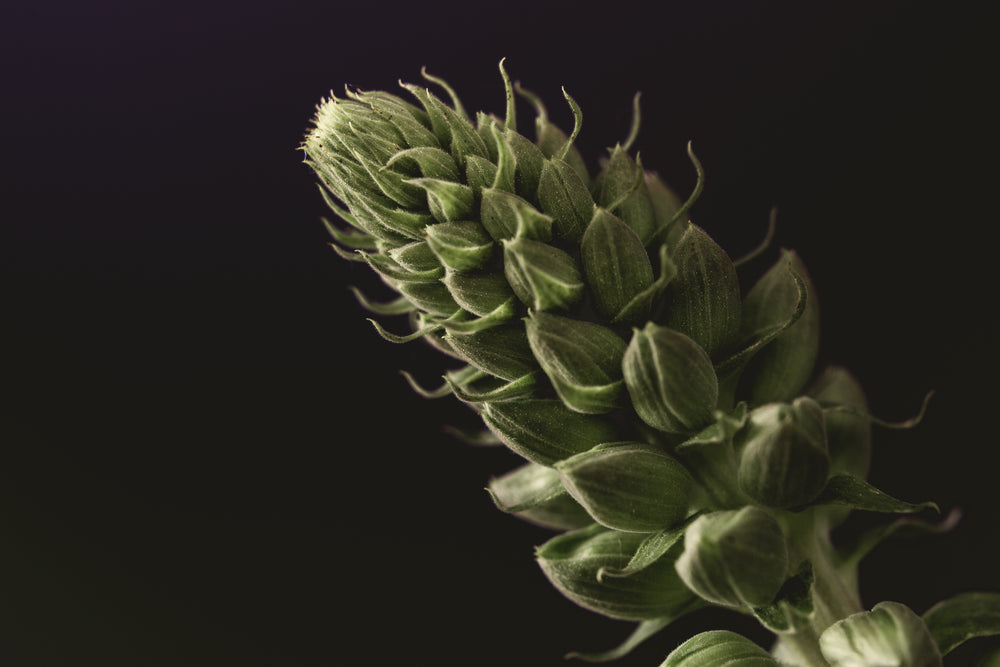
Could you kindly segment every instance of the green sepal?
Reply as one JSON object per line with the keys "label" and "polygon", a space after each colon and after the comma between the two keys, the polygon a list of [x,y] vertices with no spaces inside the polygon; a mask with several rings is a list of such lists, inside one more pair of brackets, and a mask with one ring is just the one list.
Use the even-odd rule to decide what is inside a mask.
{"label": "green sepal", "polygon": [[814,605],[812,597],[812,586],[815,579],[815,575],[810,561],[804,560],[794,575],[788,578],[779,590],[773,603],[753,609],[754,616],[767,628],[776,633],[788,632],[809,618],[814,612]]}
{"label": "green sepal", "polygon": [[588,527],[566,533],[551,539],[536,549],[536,558],[545,576],[566,597],[582,607],[612,618],[637,621],[676,616],[691,608],[694,597],[681,582],[673,566],[674,560],[669,553],[653,565],[631,577],[597,579],[597,572],[604,568],[620,569],[627,564],[643,539],[643,535],[638,533],[623,533],[595,524]]}
{"label": "green sepal", "polygon": [[925,622],[905,605],[894,602],[880,602],[870,611],[856,613],[833,624],[823,632],[819,639],[820,651],[832,667],[857,667],[861,665],[891,665],[895,667],[941,667],[943,663],[941,654]]}
{"label": "green sepal", "polygon": [[653,269],[642,241],[634,231],[620,219],[601,207],[596,207],[581,240],[581,259],[593,300],[594,308],[607,319],[614,321],[633,299],[653,284]]}
{"label": "green sepal", "polygon": [[387,253],[397,264],[413,274],[422,275],[435,275],[439,277],[444,276],[444,269],[426,241],[415,241],[408,244],[390,249]]}
{"label": "green sepal", "polygon": [[630,398],[638,416],[648,425],[667,433],[678,434],[692,433],[708,425],[712,420],[718,397],[718,384],[711,361],[703,349],[685,335],[649,321],[642,330],[636,328],[622,360],[622,370]]}
{"label": "green sepal", "polygon": [[493,253],[493,240],[478,223],[470,221],[456,221],[430,225],[425,230],[427,243],[441,264],[448,268],[460,271],[467,271],[483,267],[488,263]]}
{"label": "green sepal", "polygon": [[486,316],[507,302],[515,299],[515,295],[509,284],[502,274],[494,272],[471,272],[447,270],[442,282],[459,305],[466,310],[478,316]]}
{"label": "green sepal", "polygon": [[358,250],[357,252],[369,265],[373,269],[384,278],[390,281],[394,287],[402,283],[438,283],[445,270],[439,265],[435,268],[415,271],[402,265],[389,255],[377,253],[370,253]]}
{"label": "green sepal", "polygon": [[[390,231],[393,234],[383,240],[398,244],[397,239],[401,237],[413,240],[422,240],[424,228],[435,221],[434,217],[428,213],[405,210],[393,207],[387,204],[353,191],[347,191],[341,198],[349,207],[357,220],[367,219],[370,224]],[[376,234],[372,234],[378,238],[383,238]]]}
{"label": "green sepal", "polygon": [[655,563],[675,545],[682,539],[688,526],[701,515],[700,511],[686,518],[683,522],[673,527],[664,529],[648,535],[639,546],[627,565],[621,569],[605,568],[601,569],[597,575],[599,579],[606,577],[626,577],[634,575]]}
{"label": "green sepal", "polygon": [[701,491],[706,497],[706,504],[713,509],[735,509],[751,503],[750,499],[738,488],[738,458],[733,444],[734,436],[745,425],[747,417],[746,405],[741,402],[731,414],[717,413],[715,422],[678,445],[675,450],[679,459],[683,461],[699,483]]}
{"label": "green sepal", "polygon": [[828,455],[823,410],[815,400],[807,397],[800,397],[790,404],[773,403],[758,407],[750,412],[746,428],[738,434],[735,443],[739,458],[738,481],[741,490],[760,504],[775,508],[787,508],[804,505],[818,496],[829,478],[830,460]]}
{"label": "green sepal", "polygon": [[584,285],[581,273],[574,259],[566,252],[548,244],[521,237],[502,241],[504,260],[504,274],[513,291],[523,303],[534,310],[543,311],[556,309],[567,310],[582,299],[584,291]]}
{"label": "green sepal", "polygon": [[428,127],[429,120],[426,114],[417,107],[394,95],[381,91],[354,91],[346,90],[347,96],[367,105],[381,118],[392,125],[402,138],[405,144],[416,147],[435,147],[440,145],[435,135]]}
{"label": "green sepal", "polygon": [[516,165],[515,178],[515,192],[528,200],[535,200],[539,187],[539,181],[545,157],[537,146],[525,137],[508,127],[504,132],[503,139],[510,148],[514,156]]}
{"label": "green sepal", "polygon": [[677,274],[677,269],[670,258],[668,245],[664,244],[660,246],[659,257],[660,274],[652,284],[642,291],[638,293],[624,306],[612,320],[612,324],[629,325],[634,325],[647,320],[655,302]]}
{"label": "green sepal", "polygon": [[687,218],[678,215],[682,210],[684,204],[678,195],[654,172],[646,171],[644,175],[646,185],[653,208],[657,231],[652,240],[666,245],[671,248],[676,247],[686,227]]}
{"label": "green sepal", "polygon": [[526,329],[530,346],[536,360],[550,380],[563,403],[573,411],[596,414],[610,412],[623,405],[625,384],[622,378],[622,360],[626,347],[625,342],[613,331],[597,324],[543,312],[531,312],[526,320]]}
{"label": "green sepal", "polygon": [[673,622],[678,617],[663,617],[640,622],[629,636],[620,644],[614,648],[598,652],[586,652],[574,651],[566,654],[565,659],[576,659],[592,663],[599,663],[615,661],[629,654],[638,646]]}
{"label": "green sepal", "polygon": [[[831,461],[830,470],[834,473],[844,472],[863,479],[867,477],[870,469],[872,445],[871,421],[858,414],[840,411],[825,411],[825,419],[828,448]],[[868,404],[864,391],[855,377],[842,367],[830,365],[810,387],[807,393],[823,407],[847,405],[861,412],[867,412]]]}
{"label": "green sepal", "polygon": [[447,333],[444,338],[454,351],[469,363],[484,371],[504,380],[513,381],[537,370],[537,366],[525,336],[523,328],[516,324],[498,326],[473,333],[465,334]]}
{"label": "green sepal", "polygon": [[579,243],[593,215],[595,205],[586,183],[572,166],[557,158],[549,158],[542,166],[539,178],[537,197],[542,211],[552,217],[556,235],[574,243]]}
{"label": "green sepal", "polygon": [[804,310],[794,323],[783,330],[754,357],[746,374],[751,403],[758,404],[780,401],[789,401],[801,392],[812,375],[819,348],[819,308],[814,289],[804,265],[795,252],[784,250],[778,262],[761,277],[748,293],[743,304],[743,332],[754,332],[771,330],[787,319],[787,313],[797,308],[801,287],[796,283],[795,276],[805,285],[806,297]]}
{"label": "green sepal", "polygon": [[397,315],[409,313],[415,310],[415,306],[404,297],[401,297],[392,301],[383,303],[370,301],[357,287],[351,286],[350,289],[361,306],[366,310],[375,314],[386,315]]}
{"label": "green sepal", "polygon": [[[589,182],[589,176],[586,164],[578,150],[572,144],[573,139],[549,121],[547,111],[540,97],[515,83],[515,90],[530,102],[536,111],[535,125],[536,129],[536,144],[546,158],[558,157],[572,167],[585,182]],[[565,91],[563,92],[569,102],[575,118],[574,137],[579,133],[582,117],[578,106],[571,99]]]}
{"label": "green sepal", "polygon": [[469,156],[467,162],[465,172],[466,183],[473,191],[477,201],[481,201],[482,189],[491,188],[496,181],[498,171],[496,165],[488,160],[477,156]]}
{"label": "green sepal", "polygon": [[506,191],[494,188],[485,188],[482,192],[481,215],[482,225],[496,241],[518,237],[545,242],[551,240],[552,218],[540,212],[524,199]]}
{"label": "green sepal", "polygon": [[566,489],[591,515],[599,524],[618,530],[628,532],[650,533],[674,526],[687,515],[693,480],[682,464],[655,446],[637,442],[626,441],[605,443],[556,463],[554,467],[559,473]]}
{"label": "green sepal", "polygon": [[765,650],[748,639],[734,632],[726,630],[714,630],[701,633],[684,642],[670,653],[660,667],[778,667],[779,663]]}
{"label": "green sepal", "polygon": [[488,151],[485,143],[467,119],[448,106],[427,90],[410,84],[401,84],[418,99],[427,111],[435,134],[443,147],[448,149],[460,169],[464,169],[467,156],[474,155],[484,158],[488,158]]}
{"label": "green sepal", "polygon": [[449,332],[464,334],[471,334],[509,322],[516,316],[515,300],[511,298],[499,305],[493,310],[479,317],[469,319],[466,312],[461,312],[441,321],[442,326]]}
{"label": "green sepal", "polygon": [[668,307],[661,323],[688,336],[697,343],[714,359],[722,352],[728,351],[739,332],[741,320],[741,303],[739,282],[734,265],[725,251],[700,228],[689,222],[671,256],[678,272],[665,291]]}
{"label": "green sepal", "polygon": [[460,310],[460,306],[454,299],[446,286],[439,280],[426,282],[402,281],[389,281],[391,286],[395,289],[420,310],[431,315],[444,318],[450,317]]}
{"label": "green sepal", "polygon": [[924,613],[922,617],[942,656],[947,654],[966,641],[973,638],[1000,635],[1000,593],[990,592],[967,592],[937,603]]}
{"label": "green sepal", "polygon": [[405,182],[421,188],[426,191],[426,203],[433,217],[440,222],[450,222],[467,219],[472,215],[474,208],[474,198],[472,189],[460,183],[432,178],[413,178]]}
{"label": "green sepal", "polygon": [[621,434],[617,426],[610,420],[596,415],[587,415],[572,411],[557,399],[526,399],[528,400],[486,403],[481,406],[481,417],[489,429],[510,449],[527,460],[544,465],[551,465],[559,461],[589,450],[601,443],[621,440]]}
{"label": "green sepal", "polygon": [[651,240],[656,231],[656,221],[653,206],[645,183],[643,170],[628,154],[621,146],[617,145],[611,152],[610,158],[595,180],[596,202],[621,218],[634,231],[644,244]]}
{"label": "green sepal", "polygon": [[885,513],[915,513],[928,509],[940,512],[936,503],[929,501],[916,504],[906,502],[893,498],[861,479],[848,474],[841,473],[831,476],[823,490],[806,507],[826,505],[839,505],[861,510]]}
{"label": "green sepal", "polygon": [[684,549],[676,564],[679,575],[688,587],[706,601],[723,606],[750,609],[771,604],[785,581],[788,564],[788,555],[785,537],[776,519],[766,510],[751,505],[738,510],[720,511],[702,515],[689,526],[685,534]]}
{"label": "green sepal", "polygon": [[382,193],[396,204],[408,209],[420,207],[426,200],[424,193],[416,186],[409,182],[407,177],[399,173],[373,161],[365,156],[359,151],[355,150],[353,153],[355,158],[367,172],[370,178],[378,187]]}
{"label": "green sepal", "polygon": [[486,377],[479,382],[487,386],[473,386],[473,382],[461,384],[454,382],[449,376],[444,377],[456,398],[468,404],[477,405],[487,402],[516,401],[532,396],[536,389],[539,377],[539,372],[532,372],[510,381],[505,381],[492,377]]}
{"label": "green sepal", "polygon": [[455,182],[459,181],[459,172],[454,160],[449,154],[439,148],[423,146],[405,149],[398,152],[391,157],[385,165],[390,168],[397,167],[407,172],[414,171],[424,177],[447,181]]}
{"label": "green sepal", "polygon": [[532,524],[555,530],[573,530],[590,525],[592,521],[589,515],[562,487],[559,474],[551,468],[535,463],[529,462],[501,476],[491,479],[487,490],[497,508],[506,513],[512,514]]}

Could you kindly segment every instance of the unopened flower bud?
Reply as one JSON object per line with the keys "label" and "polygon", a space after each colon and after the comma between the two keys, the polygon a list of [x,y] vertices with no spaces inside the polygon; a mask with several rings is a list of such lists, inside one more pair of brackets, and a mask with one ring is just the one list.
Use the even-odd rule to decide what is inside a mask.
{"label": "unopened flower bud", "polygon": [[534,356],[566,406],[575,411],[595,414],[609,412],[621,406],[624,386],[621,367],[626,343],[611,330],[596,324],[544,312],[533,312],[526,320],[527,336]]}
{"label": "unopened flower bud", "polygon": [[600,524],[620,531],[649,533],[674,526],[685,517],[691,500],[692,478],[683,465],[657,447],[637,442],[614,442],[599,445],[590,450],[573,456],[554,465],[562,477],[564,487]]}
{"label": "unopened flower bud", "polygon": [[634,298],[653,284],[653,269],[642,241],[632,229],[617,217],[602,208],[594,208],[594,214],[587,227],[581,242],[581,253],[583,266],[594,302],[595,309],[608,320],[615,320]]}
{"label": "unopened flower bud", "polygon": [[540,212],[524,199],[506,191],[494,188],[485,188],[482,192],[481,215],[482,225],[496,241],[512,238],[516,236],[546,242],[551,239],[552,218]]}
{"label": "unopened flower bud", "polygon": [[758,502],[769,507],[788,508],[804,504],[816,497],[825,485],[829,476],[830,462],[827,447],[823,410],[815,400],[807,397],[799,397],[792,404],[778,403],[768,404],[755,409],[749,415],[747,426],[737,436],[736,446],[740,458],[738,479],[741,490]]}
{"label": "unopened flower bud", "polygon": [[521,326],[513,324],[496,326],[472,333],[446,334],[444,339],[455,353],[477,368],[505,380],[514,381],[538,369]]}
{"label": "unopened flower bud", "polygon": [[478,223],[470,221],[456,221],[430,225],[425,230],[428,246],[437,257],[441,264],[448,268],[461,271],[467,271],[482,267],[490,260],[493,250],[493,240]]}
{"label": "unopened flower bud", "polygon": [[771,603],[785,580],[788,567],[788,555],[785,537],[776,519],[764,509],[754,506],[747,506],[739,510],[718,511],[699,517],[685,531],[684,550],[676,564],[680,577],[690,589],[709,602],[726,606],[745,608],[759,607]]}
{"label": "unopened flower bud", "polygon": [[644,244],[650,241],[657,231],[654,209],[646,186],[642,169],[620,145],[613,149],[610,158],[596,178],[595,183],[597,191],[596,199],[598,204],[619,216],[637,235]]}
{"label": "unopened flower bud", "polygon": [[718,397],[718,384],[712,363],[707,354],[698,344],[683,334],[650,322],[641,330],[634,328],[632,339],[624,355],[622,367],[629,396],[638,415],[647,424],[664,432],[678,434],[693,433],[711,422]]}
{"label": "unopened flower bud", "polygon": [[541,171],[537,197],[544,213],[552,216],[556,234],[566,240],[578,243],[582,237],[593,214],[594,203],[586,184],[577,171],[567,163],[557,158],[551,158],[544,163]]}
{"label": "unopened flower bud", "polygon": [[597,577],[602,569],[615,570],[624,569],[646,536],[640,533],[623,533],[595,524],[589,527],[563,534],[554,538],[537,548],[536,557],[544,574],[561,593],[580,606],[612,618],[628,620],[642,620],[676,616],[687,610],[695,598],[681,581],[674,567],[679,544],[650,566],[628,577]]}
{"label": "unopened flower bud", "polygon": [[853,667],[857,665],[899,665],[909,667],[940,667],[943,663],[940,651],[924,620],[908,607],[898,602],[880,602],[871,611],[856,613],[835,623],[824,631],[819,640],[820,651],[832,667]]}
{"label": "unopened flower bud", "polygon": [[600,444],[620,439],[619,430],[613,422],[601,416],[583,414],[570,410],[559,399],[524,399],[511,401],[489,402],[482,404],[481,415],[486,426],[506,445],[513,451],[528,460],[545,465],[550,465],[579,453],[587,451]]}
{"label": "unopened flower bud", "polygon": [[584,286],[581,274],[573,258],[566,252],[548,244],[520,237],[502,241],[504,256],[504,274],[518,298],[530,308],[540,311],[569,308],[583,298]]}

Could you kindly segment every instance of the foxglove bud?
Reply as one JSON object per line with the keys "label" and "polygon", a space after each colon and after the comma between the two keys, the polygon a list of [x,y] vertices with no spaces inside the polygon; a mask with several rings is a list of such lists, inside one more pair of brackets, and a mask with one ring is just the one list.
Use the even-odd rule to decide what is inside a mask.
{"label": "foxglove bud", "polygon": [[907,606],[894,602],[880,602],[871,611],[857,613],[835,623],[825,630],[818,641],[824,658],[834,667],[853,667],[859,665],[890,665],[904,667],[940,667],[943,663],[940,651],[924,621]]}
{"label": "foxglove bud", "polygon": [[628,577],[597,577],[601,569],[616,570],[625,568],[645,536],[639,533],[623,533],[595,524],[586,528],[566,533],[550,540],[536,549],[536,557],[544,574],[561,593],[580,606],[612,618],[627,620],[642,620],[676,616],[687,610],[695,598],[680,580],[673,566],[679,544],[650,566]]}
{"label": "foxglove bud", "polygon": [[488,402],[482,405],[481,417],[488,428],[506,445],[514,452],[533,462],[549,465],[571,456],[591,449],[601,443],[614,441],[620,438],[620,433],[614,423],[600,416],[583,414],[570,410],[559,399],[526,399],[514,401]]}
{"label": "foxglove bud", "polygon": [[582,263],[593,298],[595,309],[608,320],[615,320],[636,296],[653,284],[653,269],[642,241],[632,229],[618,218],[602,208],[595,208],[593,216],[588,225],[582,239],[581,248]]}
{"label": "foxglove bud", "polygon": [[527,337],[536,360],[550,380],[559,396],[568,408],[578,412],[595,414],[609,412],[622,405],[623,382],[621,366],[626,344],[611,330],[596,324],[543,312],[533,312],[526,320]]}
{"label": "foxglove bud", "polygon": [[515,325],[500,325],[472,333],[446,334],[443,338],[452,350],[475,367],[502,379],[512,381],[538,370],[522,328]]}
{"label": "foxglove bud", "polygon": [[505,303],[513,300],[515,296],[509,284],[502,274],[490,272],[479,272],[447,271],[443,280],[444,284],[454,299],[461,307],[470,312],[481,317],[488,315]]}
{"label": "foxglove bud", "polygon": [[786,320],[795,309],[799,296],[799,286],[791,271],[800,277],[806,288],[805,309],[799,318],[759,352],[753,359],[745,376],[751,379],[750,385],[751,403],[756,404],[778,401],[789,401],[799,394],[811,376],[819,347],[819,309],[814,289],[804,265],[794,251],[783,251],[782,257],[754,286],[744,299],[742,330],[750,334],[770,328]]}
{"label": "foxglove bud", "polygon": [[816,497],[825,485],[829,475],[830,466],[822,407],[811,398],[799,397],[791,404],[775,403],[762,406],[750,412],[747,427],[737,435],[737,450],[740,457],[738,479],[741,490],[758,502],[769,507],[788,508],[804,504]]}
{"label": "foxglove bud", "polygon": [[444,275],[444,270],[437,258],[426,241],[416,241],[405,245],[390,249],[387,254],[401,267],[410,272],[420,275],[440,277]]}
{"label": "foxglove bud", "polygon": [[504,256],[504,274],[518,298],[530,308],[540,311],[569,308],[583,297],[584,285],[580,271],[572,257],[564,251],[547,244],[521,237],[502,241]]}
{"label": "foxglove bud", "polygon": [[594,203],[586,184],[576,169],[558,158],[551,158],[542,165],[537,196],[543,212],[551,216],[557,234],[562,238],[575,243],[579,243],[591,219],[594,207]]}
{"label": "foxglove bud", "polygon": [[647,171],[644,176],[647,188],[653,208],[656,226],[658,230],[658,238],[670,248],[676,247],[688,221],[686,217],[676,218],[676,214],[682,209],[684,203],[663,181],[656,173]]}
{"label": "foxglove bud", "polygon": [[600,524],[620,531],[647,533],[673,527],[685,517],[691,500],[692,478],[682,464],[656,447],[636,442],[615,442],[603,444],[559,462],[554,466],[562,477],[563,485],[573,498]]}
{"label": "foxglove bud", "polygon": [[640,418],[647,424],[666,433],[680,434],[693,433],[711,422],[718,397],[718,383],[711,360],[699,345],[683,334],[650,322],[642,330],[634,329],[632,338],[624,355],[622,366],[626,386],[633,405]]}
{"label": "foxglove bud", "polygon": [[551,239],[552,218],[540,212],[524,199],[506,191],[494,188],[487,188],[482,191],[481,215],[482,225],[496,241],[512,238],[516,236],[546,242]]}
{"label": "foxglove bud", "polygon": [[634,161],[619,144],[612,150],[610,158],[595,180],[597,194],[595,198],[598,204],[619,216],[637,235],[644,244],[648,243],[657,232],[655,214],[641,167]]}
{"label": "foxglove bud", "polygon": [[741,304],[739,284],[734,264],[727,255],[701,228],[688,223],[672,256],[678,274],[667,287],[665,295],[669,304],[663,324],[688,336],[697,343],[713,358],[728,348],[739,331]]}
{"label": "foxglove bud", "polygon": [[745,608],[759,607],[771,603],[785,580],[788,567],[787,545],[780,526],[775,518],[767,511],[755,506],[747,506],[739,510],[720,511],[701,516],[687,528],[684,539],[684,550],[676,564],[680,577],[689,588],[705,600],[720,605]]}
{"label": "foxglove bud", "polygon": [[[863,479],[867,478],[871,462],[872,438],[870,421],[861,415],[848,412],[828,411],[824,414],[831,473],[847,473]],[[859,382],[844,368],[832,366],[825,370],[810,389],[809,395],[823,406],[849,406],[866,413],[868,406],[865,394]]]}
{"label": "foxglove bud", "polygon": [[436,224],[428,226],[425,231],[428,246],[442,265],[448,268],[460,271],[467,271],[483,267],[490,260],[493,250],[493,240],[478,223],[469,221],[457,221]]}

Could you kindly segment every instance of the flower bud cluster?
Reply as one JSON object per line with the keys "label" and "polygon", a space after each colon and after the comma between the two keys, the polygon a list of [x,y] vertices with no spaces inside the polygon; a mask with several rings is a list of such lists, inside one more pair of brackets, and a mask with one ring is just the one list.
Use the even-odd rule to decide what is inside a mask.
{"label": "flower bud cluster", "polygon": [[[446,374],[443,389],[426,395],[454,394],[477,410],[491,436],[525,460],[521,466],[490,484],[498,507],[564,532],[537,549],[538,561],[551,582],[571,600],[611,617],[641,620],[674,617],[707,603],[750,610],[769,605],[799,563],[791,556],[784,514],[813,502],[837,472],[865,477],[870,447],[867,422],[849,413],[825,414],[833,404],[865,409],[861,388],[844,369],[828,369],[810,389],[818,347],[818,311],[813,287],[801,258],[789,250],[745,292],[740,285],[736,262],[687,214],[702,186],[700,163],[698,188],[684,203],[629,150],[633,137],[613,148],[598,174],[592,178],[574,144],[583,116],[567,94],[576,124],[569,136],[550,122],[539,98],[513,86],[500,64],[508,100],[505,118],[467,112],[451,88],[434,76],[449,102],[423,87],[402,83],[412,100],[383,92],[352,91],[322,102],[303,147],[330,206],[346,227],[328,224],[341,255],[367,262],[400,297],[393,303],[371,308],[385,315],[409,315],[409,332],[383,335],[396,342],[422,338],[464,365]],[[534,141],[517,132],[514,94],[519,91],[537,111]]]}

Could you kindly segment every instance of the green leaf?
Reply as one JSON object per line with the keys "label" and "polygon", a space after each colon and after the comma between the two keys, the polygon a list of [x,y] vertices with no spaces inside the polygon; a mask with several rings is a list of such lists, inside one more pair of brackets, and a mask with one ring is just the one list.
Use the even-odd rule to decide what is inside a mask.
{"label": "green leaf", "polygon": [[819,640],[821,652],[832,667],[867,667],[877,665],[885,665],[895,667],[942,667],[942,656],[924,621],[905,605],[894,602],[880,602],[871,611],[857,613],[835,623],[825,630]]}
{"label": "green leaf", "polygon": [[945,655],[967,640],[977,637],[1000,635],[1000,593],[990,592],[970,592],[957,595],[934,605],[922,617],[942,655]]}
{"label": "green leaf", "polygon": [[823,491],[807,506],[830,505],[840,505],[862,510],[889,513],[914,513],[929,509],[940,512],[938,506],[930,501],[917,504],[909,503],[893,498],[861,479],[849,474],[832,475]]}
{"label": "green leaf", "polygon": [[714,630],[701,633],[686,641],[669,654],[660,667],[778,667],[779,663],[765,650],[748,639],[731,631],[721,630]]}

